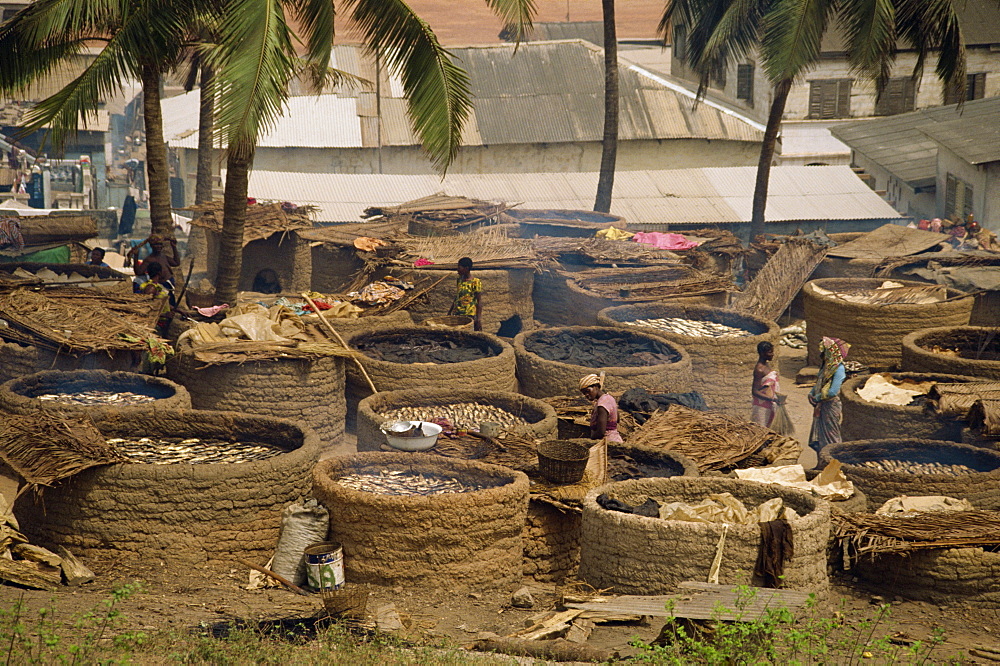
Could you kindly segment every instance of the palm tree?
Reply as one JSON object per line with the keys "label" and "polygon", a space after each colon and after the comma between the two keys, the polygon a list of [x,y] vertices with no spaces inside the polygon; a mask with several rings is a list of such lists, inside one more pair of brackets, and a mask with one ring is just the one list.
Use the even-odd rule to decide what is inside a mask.
{"label": "palm tree", "polygon": [[843,33],[850,66],[854,73],[874,83],[880,94],[888,81],[895,58],[897,43],[901,41],[917,51],[918,63],[913,75],[917,78],[930,51],[938,50],[936,73],[952,91],[965,93],[965,51],[958,20],[952,0],[738,0],[669,0],[659,29],[663,34],[672,20],[687,27],[687,63],[700,77],[699,95],[705,91],[711,72],[756,52],[773,87],[773,96],[759,158],[751,224],[751,239],[764,232],[764,218],[770,169],[781,120],[792,84],[809,70],[819,57],[821,37],[832,22]]}
{"label": "palm tree", "polygon": [[0,74],[0,93],[14,94],[36,79],[53,71],[92,42],[101,42],[105,47],[80,75],[55,94],[40,103],[25,116],[23,132],[28,133],[50,126],[47,138],[56,149],[61,148],[82,117],[95,113],[100,100],[123,86],[126,80],[139,80],[142,84],[151,225],[154,233],[171,234],[173,225],[170,209],[169,179],[166,147],[163,139],[160,100],[161,76],[176,63],[191,17],[199,13],[198,0],[166,0],[123,3],[97,3],[86,0],[37,0],[0,26],[0,50],[7,58]]}
{"label": "palm tree", "polygon": [[[256,139],[281,113],[291,78],[304,71],[312,74],[314,84],[320,88],[328,72],[336,7],[330,0],[228,0],[221,23],[225,32],[215,58],[218,98],[217,117],[222,143],[228,147],[223,230],[220,241],[219,272],[216,281],[216,297],[219,302],[234,302],[241,269],[243,228],[245,222],[248,175],[252,165]],[[408,103],[408,115],[427,153],[443,172],[459,150],[462,127],[471,108],[468,76],[451,59],[428,25],[401,0],[354,0],[346,4],[351,10],[350,19],[359,29],[371,51],[377,50],[387,67],[399,74]],[[485,0],[505,22],[509,31],[520,39],[530,27],[535,0]],[[306,49],[303,66],[296,58],[291,34],[283,16],[286,11],[298,20]]]}
{"label": "palm tree", "polygon": [[610,213],[615,171],[619,121],[619,92],[616,27],[615,22],[615,0],[602,0],[604,43],[605,93],[604,106],[605,115],[602,145],[602,154],[597,191],[594,208],[596,212]]}

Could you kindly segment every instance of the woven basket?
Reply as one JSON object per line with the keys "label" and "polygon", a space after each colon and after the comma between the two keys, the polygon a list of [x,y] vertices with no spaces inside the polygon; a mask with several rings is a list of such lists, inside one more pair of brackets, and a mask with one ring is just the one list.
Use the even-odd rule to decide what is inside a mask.
{"label": "woven basket", "polygon": [[449,328],[463,330],[473,330],[474,320],[472,317],[460,315],[447,315],[443,316],[433,317],[423,320],[422,325],[434,328]]}
{"label": "woven basket", "polygon": [[347,585],[338,589],[327,589],[322,591],[322,600],[325,609],[330,616],[343,617],[353,617],[360,618],[365,614],[369,593],[366,589],[357,586]]}
{"label": "woven basket", "polygon": [[551,482],[559,484],[570,484],[579,482],[583,478],[590,456],[590,451],[587,447],[573,442],[555,440],[541,443],[537,450],[539,465],[539,473]]}

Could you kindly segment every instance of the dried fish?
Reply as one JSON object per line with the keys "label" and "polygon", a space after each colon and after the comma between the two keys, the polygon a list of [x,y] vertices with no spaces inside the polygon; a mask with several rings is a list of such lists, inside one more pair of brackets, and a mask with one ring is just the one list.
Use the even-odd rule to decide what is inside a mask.
{"label": "dried fish", "polygon": [[146,437],[136,439],[116,438],[108,439],[107,443],[113,445],[133,463],[160,464],[211,464],[222,463],[231,464],[264,460],[285,453],[284,449],[271,445],[192,438],[153,438]]}
{"label": "dried fish", "polygon": [[120,405],[124,406],[141,404],[156,401],[156,397],[129,391],[92,390],[88,391],[57,393],[48,393],[35,396],[35,399],[69,405]]}
{"label": "dried fish", "polygon": [[393,421],[430,421],[437,418],[445,418],[457,429],[467,430],[478,429],[482,422],[495,422],[500,424],[502,428],[509,428],[526,425],[528,421],[499,407],[477,403],[452,403],[454,404],[419,407],[402,407],[384,411],[379,414],[386,420]]}
{"label": "dried fish", "polygon": [[696,337],[712,337],[716,338],[731,337],[752,337],[753,333],[744,329],[706,320],[695,320],[673,317],[672,318],[640,319],[620,322],[629,326],[650,328],[672,332],[681,335]]}
{"label": "dried fish", "polygon": [[355,473],[342,476],[337,480],[340,484],[352,489],[367,492],[399,496],[424,496],[454,493],[475,492],[490,486],[477,483],[464,483],[453,477],[387,470],[383,469],[376,473]]}
{"label": "dried fish", "polygon": [[861,466],[879,471],[912,474],[964,475],[978,471],[962,464],[948,464],[937,462],[930,462],[924,463],[892,459],[882,459],[880,460],[870,460],[860,463]]}

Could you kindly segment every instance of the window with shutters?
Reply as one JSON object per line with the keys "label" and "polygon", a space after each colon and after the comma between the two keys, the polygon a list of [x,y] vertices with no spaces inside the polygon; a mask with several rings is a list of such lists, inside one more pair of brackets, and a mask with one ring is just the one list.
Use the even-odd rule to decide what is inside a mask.
{"label": "window with shutters", "polygon": [[682,24],[676,24],[673,29],[673,34],[672,49],[674,57],[682,61],[686,58],[687,53],[686,34],[686,26]]}
{"label": "window with shutters", "polygon": [[[968,74],[966,80],[966,87],[965,100],[969,101],[983,98],[985,94],[986,73],[975,73],[973,74]],[[945,86],[944,93],[944,100],[945,104],[954,104],[959,101],[958,96]]]}
{"label": "window with shutters", "polygon": [[816,119],[846,118],[850,116],[851,79],[828,79],[810,81],[809,118]]}
{"label": "window with shutters", "polygon": [[946,177],[945,208],[945,216],[949,218],[956,215],[960,216],[964,220],[968,215],[972,214],[973,200],[973,188],[966,182],[948,173]]}
{"label": "window with shutters", "polygon": [[747,102],[753,107],[754,66],[751,64],[739,64],[737,67],[737,87],[736,98]]}
{"label": "window with shutters", "polygon": [[722,62],[723,63],[718,63],[711,68],[711,79],[714,86],[720,90],[725,88],[727,78],[726,63]]}
{"label": "window with shutters", "polygon": [[899,77],[890,79],[876,102],[875,115],[893,115],[913,111],[915,106],[915,83],[911,77]]}

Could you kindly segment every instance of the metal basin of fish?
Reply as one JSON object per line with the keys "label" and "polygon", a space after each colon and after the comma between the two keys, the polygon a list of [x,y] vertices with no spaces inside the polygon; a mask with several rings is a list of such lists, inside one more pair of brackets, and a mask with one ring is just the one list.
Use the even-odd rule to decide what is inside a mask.
{"label": "metal basin of fish", "polygon": [[384,424],[382,430],[389,445],[397,450],[406,451],[420,451],[429,449],[433,447],[442,431],[442,427],[436,424],[420,421],[397,421],[392,423]]}

